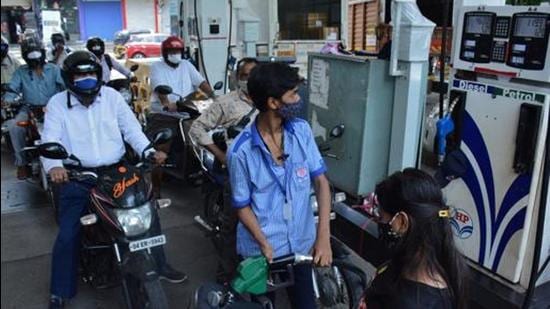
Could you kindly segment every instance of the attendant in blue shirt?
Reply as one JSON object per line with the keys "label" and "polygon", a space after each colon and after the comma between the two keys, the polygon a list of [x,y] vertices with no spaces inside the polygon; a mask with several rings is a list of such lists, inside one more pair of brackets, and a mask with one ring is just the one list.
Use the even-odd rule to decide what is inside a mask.
{"label": "attendant in blue shirt", "polygon": [[[237,228],[237,252],[244,258],[262,254],[269,260],[289,253],[312,254],[316,264],[327,267],[332,261],[329,224],[330,204],[329,184],[325,175],[326,167],[315,143],[310,126],[304,121],[296,118],[303,106],[302,100],[296,91],[302,80],[295,69],[281,63],[270,63],[256,67],[252,72],[248,82],[249,93],[259,113],[255,121],[238,136],[228,152],[228,162],[233,203],[237,211],[240,222]],[[316,308],[315,303],[310,265],[295,266],[295,285],[288,290],[290,299],[294,308]],[[312,182],[314,186],[319,207],[319,223],[316,231],[313,212],[310,206],[309,197]]]}
{"label": "attendant in blue shirt", "polygon": [[[21,93],[23,101],[34,107],[44,107],[52,96],[65,88],[63,80],[61,76],[59,67],[53,64],[46,63],[45,58],[46,56],[45,51],[41,43],[31,39],[23,42],[21,45],[21,51],[23,58],[27,64],[20,67],[15,71],[9,85],[10,89],[17,93]],[[14,149],[15,157],[15,164],[17,167],[17,177],[20,179],[25,179],[29,173],[26,160],[21,151],[25,145],[25,139],[26,129],[17,125],[17,122],[28,120],[28,108],[24,107],[19,110],[15,118],[7,122],[11,140]],[[17,95],[13,93],[6,93],[4,101],[9,103],[15,100]]]}

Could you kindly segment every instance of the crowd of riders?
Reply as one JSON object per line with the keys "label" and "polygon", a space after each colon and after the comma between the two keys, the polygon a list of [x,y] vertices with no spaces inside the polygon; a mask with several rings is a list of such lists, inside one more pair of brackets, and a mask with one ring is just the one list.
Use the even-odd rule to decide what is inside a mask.
{"label": "crowd of riders", "polygon": [[[259,63],[253,58],[243,58],[236,66],[236,89],[224,95],[216,97],[212,88],[191,62],[184,57],[184,42],[176,36],[169,37],[161,44],[162,58],[152,64],[150,72],[151,94],[151,112],[147,128],[142,128],[134,114],[118,92],[107,86],[112,69],[135,81],[134,74],[105,53],[105,42],[96,36],[87,40],[86,49],[74,50],[68,47],[62,34],[52,34],[50,49],[46,49],[39,38],[27,38],[21,42],[21,55],[25,63],[21,64],[10,54],[7,42],[1,42],[2,70],[2,84],[8,89],[2,97],[2,107],[11,104],[18,95],[25,103],[12,119],[1,119],[8,129],[15,156],[16,175],[19,180],[29,177],[30,171],[22,150],[25,145],[25,130],[16,123],[27,120],[29,108],[41,108],[45,114],[41,142],[58,142],[80,159],[83,167],[98,170],[124,160],[126,142],[139,155],[150,143],[148,135],[166,127],[177,131],[177,94],[183,97],[199,89],[215,102],[192,123],[189,134],[198,143],[213,153],[227,173],[228,198],[232,206],[233,227],[226,231],[235,241],[225,258],[238,261],[261,254],[268,260],[290,253],[313,255],[316,267],[328,267],[332,261],[330,221],[331,198],[326,166],[315,142],[310,125],[298,117],[304,105],[297,88],[304,82],[296,69],[282,63]],[[365,292],[360,308],[466,308],[465,266],[461,256],[455,247],[449,222],[451,212],[438,185],[430,175],[414,168],[395,173],[379,183],[369,200],[373,216],[379,227],[380,238],[391,253],[388,262],[381,267]],[[80,229],[79,219],[86,212],[91,185],[71,180],[67,174],[70,167],[57,160],[42,159],[45,170],[52,182],[58,185],[58,217],[59,231],[53,248],[49,308],[63,308],[77,293],[78,260]],[[310,265],[295,266],[295,284],[287,290],[293,308],[316,308]],[[216,146],[209,132],[219,127],[227,128],[239,122],[246,114],[252,119],[246,128],[223,149]],[[184,282],[188,276],[167,264],[162,246],[153,251],[159,277],[174,283]],[[157,164],[163,164],[171,150],[170,142],[155,148],[154,159]],[[161,197],[162,169],[155,169],[152,176],[154,197]],[[314,189],[319,207],[319,220],[316,224],[310,204],[310,188]],[[171,86],[173,94],[166,94],[156,90],[161,85]]]}

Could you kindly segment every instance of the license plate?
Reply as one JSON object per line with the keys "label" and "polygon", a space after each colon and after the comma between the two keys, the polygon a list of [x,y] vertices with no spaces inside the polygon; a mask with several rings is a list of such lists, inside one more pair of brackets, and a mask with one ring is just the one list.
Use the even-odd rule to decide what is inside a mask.
{"label": "license plate", "polygon": [[129,243],[129,249],[132,253],[133,252],[157,246],[163,245],[167,242],[166,241],[165,235],[158,235],[160,236],[150,237],[152,238],[143,239],[135,241]]}

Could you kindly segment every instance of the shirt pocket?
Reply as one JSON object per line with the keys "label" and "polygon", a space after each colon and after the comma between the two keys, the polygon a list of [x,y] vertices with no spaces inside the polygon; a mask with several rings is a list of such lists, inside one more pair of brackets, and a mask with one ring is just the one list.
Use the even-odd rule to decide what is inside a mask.
{"label": "shirt pocket", "polygon": [[308,189],[311,185],[310,177],[310,173],[308,165],[306,161],[301,162],[292,162],[291,167],[290,173],[291,185],[295,187],[293,188],[299,190]]}

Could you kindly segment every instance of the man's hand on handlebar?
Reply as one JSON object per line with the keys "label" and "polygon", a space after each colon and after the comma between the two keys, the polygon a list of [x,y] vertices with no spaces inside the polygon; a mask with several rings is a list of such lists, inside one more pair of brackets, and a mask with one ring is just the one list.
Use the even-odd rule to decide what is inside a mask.
{"label": "man's hand on handlebar", "polygon": [[154,152],[153,158],[156,164],[163,164],[167,158],[167,154],[165,152],[158,150]]}
{"label": "man's hand on handlebar", "polygon": [[163,109],[166,111],[173,112],[177,112],[177,105],[174,103],[170,103],[166,105],[165,105]]}
{"label": "man's hand on handlebar", "polygon": [[48,173],[52,182],[59,184],[60,183],[67,182],[69,179],[69,177],[66,169],[62,167],[53,167],[55,168],[50,169]]}
{"label": "man's hand on handlebar", "polygon": [[322,237],[316,240],[313,250],[314,262],[316,265],[324,267],[325,266],[329,266],[332,262],[332,251],[330,243],[330,238]]}

